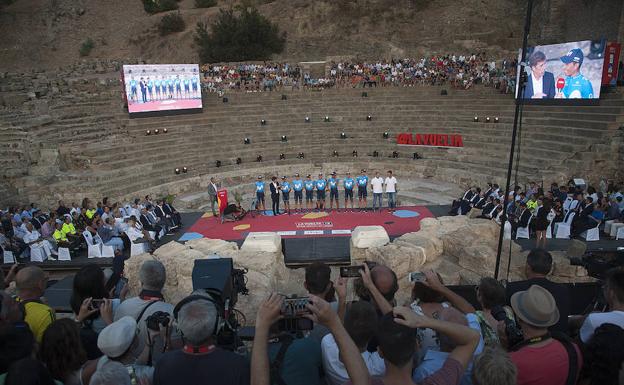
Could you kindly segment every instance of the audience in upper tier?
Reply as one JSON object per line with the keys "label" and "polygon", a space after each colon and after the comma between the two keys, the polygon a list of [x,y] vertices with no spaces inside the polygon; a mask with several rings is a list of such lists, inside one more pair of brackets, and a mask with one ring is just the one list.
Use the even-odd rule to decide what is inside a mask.
{"label": "audience in upper tier", "polygon": [[[56,319],[54,311],[45,305],[41,297],[47,276],[39,268],[30,266],[1,277],[12,289],[16,286],[18,297],[0,290],[0,384],[142,384],[252,384],[256,385],[333,384],[541,385],[589,384],[614,385],[618,383],[624,356],[621,346],[624,342],[624,268],[612,269],[606,276],[604,290],[608,311],[572,317],[568,327],[565,321],[569,312],[570,293],[547,279],[553,258],[544,250],[533,250],[527,257],[526,273],[528,281],[507,284],[508,299],[502,284],[491,278],[484,277],[476,288],[479,310],[444,284],[434,271],[424,271],[422,280],[414,284],[411,301],[406,307],[396,303],[397,275],[386,266],[368,262],[351,286],[346,277],[332,283],[329,267],[320,263],[309,266],[301,289],[310,292],[309,301],[297,322],[312,324],[294,332],[284,331],[284,296],[273,293],[261,303],[257,313],[254,339],[250,357],[244,344],[236,343],[233,352],[221,344],[223,321],[221,309],[204,291],[196,291],[175,305],[165,303],[162,290],[167,277],[163,264],[154,260],[145,261],[139,270],[140,296],[126,299],[123,289],[118,296],[108,283],[102,270],[94,264],[85,266],[75,277],[72,296],[73,318]],[[360,299],[348,302],[356,294]]]}

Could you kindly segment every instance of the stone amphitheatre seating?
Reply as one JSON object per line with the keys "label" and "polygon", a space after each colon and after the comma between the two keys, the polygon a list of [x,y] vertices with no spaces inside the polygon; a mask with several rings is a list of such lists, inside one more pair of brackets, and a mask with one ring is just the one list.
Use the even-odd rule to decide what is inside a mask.
{"label": "stone amphitheatre seating", "polygon": [[[203,113],[173,116],[130,119],[122,109],[120,90],[115,73],[64,84],[58,92],[31,98],[15,108],[0,111],[0,137],[0,153],[3,181],[0,192],[5,200],[16,195],[40,202],[60,197],[77,200],[85,195],[124,198],[146,193],[179,193],[202,190],[209,174],[224,178],[229,186],[242,186],[261,174],[267,175],[321,170],[356,171],[363,167],[373,170],[394,169],[400,175],[435,179],[460,185],[503,180],[505,176],[514,109],[513,99],[491,88],[479,87],[466,91],[449,90],[449,96],[439,95],[443,87],[385,88],[367,89],[368,98],[361,97],[361,89],[251,93],[228,93],[229,103],[224,103],[214,94],[205,95]],[[622,94],[606,94],[597,106],[525,106],[522,130],[519,174],[520,180],[564,180],[573,175],[587,177],[615,174],[620,137],[616,134],[623,120],[624,104]],[[399,132],[457,134],[463,135],[464,148],[397,147],[395,137]],[[485,116],[501,118],[499,123],[485,123]],[[188,173],[175,175],[175,167],[188,167]],[[17,80],[4,77],[0,84],[15,84]],[[146,136],[145,131],[159,129],[161,134]],[[421,160],[411,160],[413,151],[423,156]],[[263,163],[255,163],[256,155],[263,155]],[[389,158],[394,150],[400,154],[398,159]],[[243,145],[243,137],[251,138],[251,144]],[[380,158],[371,158],[372,151],[378,151]],[[305,159],[297,159],[298,152],[305,152]],[[243,158],[241,166],[234,163],[237,157]],[[390,139],[383,139],[382,133],[390,132]],[[216,168],[215,160],[221,160],[223,166]],[[289,137],[287,142],[280,142],[281,135]],[[340,139],[340,132],[346,132],[347,139]],[[472,122],[475,115],[481,117],[478,123]],[[340,154],[338,158],[331,157],[334,150]],[[286,160],[279,160],[279,153],[285,154]],[[351,158],[354,150],[358,152],[358,158]],[[304,121],[305,116],[312,118],[310,124]],[[287,100],[281,100],[281,93],[287,94]]]}

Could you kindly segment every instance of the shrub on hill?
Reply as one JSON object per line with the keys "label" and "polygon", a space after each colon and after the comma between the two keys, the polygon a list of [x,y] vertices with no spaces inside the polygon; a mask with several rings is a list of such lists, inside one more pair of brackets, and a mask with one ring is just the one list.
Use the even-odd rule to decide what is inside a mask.
{"label": "shrub on hill", "polygon": [[145,11],[151,14],[178,9],[178,5],[176,0],[142,0],[144,7]]}
{"label": "shrub on hill", "polygon": [[195,7],[198,8],[208,8],[213,7],[217,5],[217,0],[195,0]]}
{"label": "shrub on hill", "polygon": [[94,47],[95,45],[94,41],[90,38],[87,38],[81,45],[79,50],[80,56],[88,56]]}
{"label": "shrub on hill", "polygon": [[185,27],[185,23],[179,12],[175,13],[172,13],[164,16],[160,21],[158,25],[158,29],[162,37],[163,36],[172,33],[184,31]]}
{"label": "shrub on hill", "polygon": [[235,14],[234,10],[220,10],[219,15],[210,27],[210,32],[207,24],[201,22],[197,24],[196,31],[194,38],[201,62],[222,62],[256,60],[265,60],[270,58],[272,54],[283,52],[286,40],[286,32],[280,32],[278,25],[271,22],[254,8],[244,8]]}

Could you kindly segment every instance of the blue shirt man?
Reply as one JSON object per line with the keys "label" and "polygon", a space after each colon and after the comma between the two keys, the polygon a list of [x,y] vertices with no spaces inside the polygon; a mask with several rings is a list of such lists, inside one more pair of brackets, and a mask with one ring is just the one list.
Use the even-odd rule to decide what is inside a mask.
{"label": "blue shirt man", "polygon": [[368,176],[364,175],[361,175],[356,178],[357,186],[358,184],[358,189],[365,189],[367,188],[368,180]]}
{"label": "blue shirt man", "polygon": [[304,184],[306,192],[311,192],[313,191],[315,186],[315,182],[308,178],[308,179],[305,180]]}
{"label": "blue shirt man", "polygon": [[198,78],[197,76],[193,76],[191,80],[192,86],[192,87],[195,91],[197,88],[198,82]]}
{"label": "blue shirt man", "polygon": [[328,179],[328,183],[331,191],[337,191],[338,189],[338,179],[333,176]]}
{"label": "blue shirt man", "polygon": [[325,191],[326,187],[327,181],[321,177],[315,183],[315,184],[317,191]]}
{"label": "blue shirt man", "polygon": [[293,189],[295,192],[304,190],[303,189],[303,184],[302,180],[297,178],[298,179],[294,179],[292,183],[293,185]]}
{"label": "blue shirt man", "polygon": [[563,97],[570,99],[576,99],[580,98],[585,99],[590,98],[594,98],[593,89],[591,82],[579,72],[585,56],[580,48],[574,48],[565,55],[560,58],[563,64],[563,71],[566,76],[565,81],[565,85],[561,92]]}
{"label": "blue shirt man", "polygon": [[345,190],[352,191],[354,186],[354,179],[348,175],[347,176],[343,181],[343,183]]}

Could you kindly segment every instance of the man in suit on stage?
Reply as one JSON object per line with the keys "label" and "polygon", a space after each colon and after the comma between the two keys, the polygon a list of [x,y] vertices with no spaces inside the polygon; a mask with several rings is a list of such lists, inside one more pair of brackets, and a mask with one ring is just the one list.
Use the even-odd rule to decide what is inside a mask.
{"label": "man in suit on stage", "polygon": [[214,177],[211,177],[208,186],[208,192],[209,198],[211,205],[212,212],[214,216],[217,216],[217,213],[215,209],[215,204],[218,204],[217,193],[219,187]]}
{"label": "man in suit on stage", "polygon": [[270,189],[272,201],[272,207],[273,215],[275,216],[279,215],[279,203],[280,189],[280,185],[278,181],[276,175],[271,178],[272,181],[270,185]]}
{"label": "man in suit on stage", "polygon": [[528,99],[551,99],[555,97],[555,82],[553,73],[545,71],[546,67],[546,55],[541,51],[534,51],[529,58],[529,66],[531,70],[525,88],[523,98]]}

